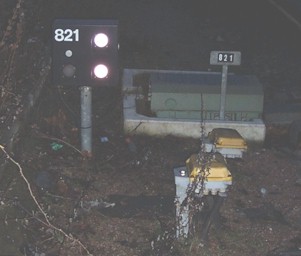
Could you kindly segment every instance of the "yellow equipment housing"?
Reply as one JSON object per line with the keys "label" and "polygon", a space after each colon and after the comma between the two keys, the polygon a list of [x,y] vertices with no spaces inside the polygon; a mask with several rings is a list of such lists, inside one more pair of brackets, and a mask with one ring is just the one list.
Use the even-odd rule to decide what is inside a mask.
{"label": "yellow equipment housing", "polygon": [[218,193],[218,192],[222,193],[226,192],[228,186],[232,184],[232,176],[229,170],[225,158],[219,153],[217,152],[211,155],[208,155],[209,162],[203,166],[199,159],[198,154],[194,154],[186,160],[186,167],[189,173],[190,183],[197,182],[199,181],[196,178],[201,174],[204,179],[203,190],[203,194],[208,194],[209,192],[214,195]]}
{"label": "yellow equipment housing", "polygon": [[247,144],[245,140],[235,129],[225,128],[216,128],[207,134],[210,141],[214,143],[216,148],[235,148],[242,149],[246,151],[247,149]]}

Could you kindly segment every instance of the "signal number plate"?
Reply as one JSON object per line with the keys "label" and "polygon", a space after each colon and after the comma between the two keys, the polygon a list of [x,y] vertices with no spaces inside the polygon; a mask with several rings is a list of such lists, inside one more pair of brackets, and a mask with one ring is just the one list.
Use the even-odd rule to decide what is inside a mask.
{"label": "signal number plate", "polygon": [[235,51],[212,51],[210,55],[210,64],[213,65],[240,65],[241,63],[241,52]]}
{"label": "signal number plate", "polygon": [[54,34],[54,40],[58,42],[78,42],[79,40],[79,29],[73,29],[75,30],[69,29],[63,29],[57,28],[59,29],[55,29]]}

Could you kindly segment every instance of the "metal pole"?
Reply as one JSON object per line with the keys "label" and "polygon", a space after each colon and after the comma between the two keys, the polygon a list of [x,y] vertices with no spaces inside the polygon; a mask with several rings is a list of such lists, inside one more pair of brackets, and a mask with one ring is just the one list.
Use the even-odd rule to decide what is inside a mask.
{"label": "metal pole", "polygon": [[222,75],[221,90],[220,107],[220,120],[224,120],[225,118],[225,111],[226,97],[227,79],[228,69],[228,65],[223,65],[222,68]]}
{"label": "metal pole", "polygon": [[185,200],[187,197],[187,189],[190,183],[190,182],[186,167],[176,167],[175,169],[174,167],[174,172],[176,188],[176,237],[179,238],[184,237],[188,237],[189,229],[189,212],[188,205],[183,205]]}
{"label": "metal pole", "polygon": [[82,86],[84,87],[80,87],[81,95],[81,150],[89,155],[93,154],[92,153],[92,88],[87,86]]}

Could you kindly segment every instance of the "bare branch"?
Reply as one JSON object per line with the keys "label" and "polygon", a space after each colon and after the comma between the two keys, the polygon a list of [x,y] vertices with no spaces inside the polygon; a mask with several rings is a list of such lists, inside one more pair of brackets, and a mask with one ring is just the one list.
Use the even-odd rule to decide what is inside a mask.
{"label": "bare branch", "polygon": [[89,256],[93,256],[92,255],[87,248],[79,239],[75,239],[71,234],[68,234],[60,228],[57,227],[51,223],[48,217],[46,212],[42,209],[41,205],[38,202],[31,188],[30,182],[28,180],[25,176],[23,172],[23,170],[20,164],[11,157],[5,149],[3,145],[0,144],[0,148],[3,152],[9,161],[10,161],[18,167],[19,173],[22,178],[25,182],[27,186],[29,192],[31,196],[39,210],[43,215],[45,220],[38,219],[39,222],[48,227],[56,231],[57,231],[72,242],[79,245]]}

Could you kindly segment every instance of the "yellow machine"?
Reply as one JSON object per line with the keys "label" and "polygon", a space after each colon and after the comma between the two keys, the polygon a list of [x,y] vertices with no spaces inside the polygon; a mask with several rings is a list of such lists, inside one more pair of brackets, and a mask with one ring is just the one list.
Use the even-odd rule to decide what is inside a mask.
{"label": "yellow machine", "polygon": [[219,152],[224,156],[228,158],[242,158],[243,154],[243,153],[247,151],[247,144],[245,140],[239,133],[237,130],[228,128],[215,128],[210,133],[209,131],[208,136],[205,140],[205,151],[208,152]]}
{"label": "yellow machine", "polygon": [[[210,226],[220,207],[223,200],[227,195],[227,191],[230,185],[232,185],[232,176],[229,170],[224,156],[218,152],[210,153],[203,152],[191,155],[186,161],[186,165],[180,167],[174,168],[174,172],[176,188],[176,201],[177,232],[176,237],[186,237],[195,231],[201,230],[203,239],[207,235]],[[206,210],[208,217],[204,220],[204,224],[203,228],[199,228],[197,223],[201,223],[197,219],[203,214],[197,214],[198,211],[204,211],[205,203],[203,203],[211,197],[213,200],[213,206],[208,210]],[[194,200],[197,202],[197,211],[191,207],[188,203]]]}
{"label": "yellow machine", "polygon": [[[198,155],[199,154],[194,154],[186,160],[186,166],[189,173],[190,183],[198,182],[203,179],[203,184],[197,184],[197,191],[194,192],[198,193],[200,192],[204,195],[208,195],[209,193],[213,195],[225,193],[228,187],[228,186],[232,185],[232,176],[229,170],[228,170],[226,162],[223,156],[219,153],[215,153],[207,156],[208,163],[205,163],[203,167]],[[200,186],[204,186],[201,189]],[[202,191],[199,190],[202,189]]]}
{"label": "yellow machine", "polygon": [[215,143],[216,147],[236,148],[241,148],[239,149],[247,150],[247,144],[243,137],[236,131],[238,130],[227,128],[214,128],[208,135],[209,139]]}

